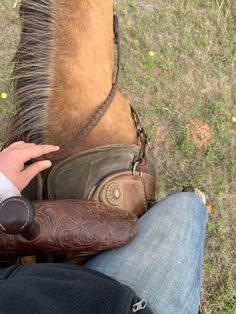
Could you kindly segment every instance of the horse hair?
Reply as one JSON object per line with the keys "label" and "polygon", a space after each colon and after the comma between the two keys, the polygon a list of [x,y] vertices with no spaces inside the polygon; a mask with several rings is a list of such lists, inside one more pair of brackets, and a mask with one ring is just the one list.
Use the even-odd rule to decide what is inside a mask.
{"label": "horse hair", "polygon": [[22,29],[20,42],[13,60],[14,64],[14,68],[12,77],[14,93],[14,103],[16,108],[16,112],[9,123],[8,137],[6,141],[6,146],[16,141],[22,140],[26,142],[43,143],[43,136],[44,130],[43,121],[45,106],[48,100],[50,90],[49,73],[49,65],[52,57],[53,21],[55,17],[53,10],[53,0],[23,0],[20,9],[21,27]]}
{"label": "horse hair", "polygon": [[14,60],[15,65],[13,74],[14,92],[14,104],[16,108],[16,113],[11,120],[7,132],[7,139],[5,143],[5,147],[14,142],[22,140],[26,142],[40,144],[49,143],[62,147],[76,138],[73,152],[66,151],[68,155],[104,145],[121,143],[138,144],[137,131],[131,113],[130,106],[118,90],[111,105],[112,105],[86,137],[80,141],[75,137],[79,130],[85,129],[88,123],[104,101],[111,90],[112,84],[112,74],[114,65],[113,36],[113,0],[23,0],[20,7],[21,25],[22,29],[20,41]]}

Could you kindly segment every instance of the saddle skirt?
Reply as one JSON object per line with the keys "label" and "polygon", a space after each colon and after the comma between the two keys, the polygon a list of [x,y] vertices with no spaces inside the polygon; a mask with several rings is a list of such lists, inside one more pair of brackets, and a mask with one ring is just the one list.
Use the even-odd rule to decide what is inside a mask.
{"label": "saddle skirt", "polygon": [[148,152],[146,165],[144,171],[135,171],[134,166],[135,162],[139,153],[140,147],[136,145],[117,144],[115,145],[108,145],[88,150],[81,153],[73,155],[66,159],[59,162],[53,166],[49,173],[41,175],[34,179],[28,187],[23,191],[23,195],[30,200],[57,199],[83,199],[99,201],[107,205],[127,210],[134,213],[139,217],[148,210],[155,200],[156,180],[156,172],[154,158]]}

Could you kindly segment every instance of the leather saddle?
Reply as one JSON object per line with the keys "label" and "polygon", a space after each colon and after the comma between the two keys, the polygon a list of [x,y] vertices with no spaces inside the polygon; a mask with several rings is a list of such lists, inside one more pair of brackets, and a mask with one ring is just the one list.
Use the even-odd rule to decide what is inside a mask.
{"label": "leather saddle", "polygon": [[9,261],[9,257],[19,257],[37,254],[56,257],[61,256],[61,260],[78,263],[81,257],[95,254],[106,249],[110,249],[125,244],[135,237],[138,231],[138,217],[142,216],[152,205],[155,200],[156,178],[156,173],[154,160],[151,154],[147,154],[146,165],[140,168],[136,161],[140,147],[135,145],[113,145],[92,149],[72,156],[55,164],[49,173],[44,173],[36,177],[23,192],[23,198],[13,198],[5,201],[0,207],[0,261]]}
{"label": "leather saddle", "polygon": [[156,172],[154,159],[151,154],[148,154],[145,169],[139,170],[135,167],[135,161],[140,149],[138,145],[123,145],[119,144],[115,145],[104,146],[86,151],[72,156],[56,164],[47,175],[40,175],[32,181],[23,194],[28,200],[57,199],[84,199],[97,201],[113,207],[127,210],[134,213],[139,217],[144,214],[144,212],[148,210],[155,200],[156,180]]}
{"label": "leather saddle", "polygon": [[[134,237],[138,230],[138,223],[137,218],[143,215],[155,202],[156,174],[154,159],[148,151],[148,139],[139,117],[135,110],[131,106],[131,111],[140,141],[140,146],[134,145],[112,145],[100,147],[83,152],[64,159],[89,133],[97,124],[110,106],[116,94],[120,63],[120,40],[118,22],[118,17],[114,14],[114,36],[117,47],[117,68],[110,93],[87,124],[67,143],[62,147],[56,156],[50,156],[50,160],[54,161],[54,165],[50,172],[45,172],[37,176],[23,192],[24,198],[14,198],[7,200],[0,205],[0,260],[8,260],[9,256],[13,258],[33,254],[62,255],[62,261],[77,261],[76,256],[91,255],[103,250],[127,243]],[[6,142],[6,146],[13,142],[12,137]]]}

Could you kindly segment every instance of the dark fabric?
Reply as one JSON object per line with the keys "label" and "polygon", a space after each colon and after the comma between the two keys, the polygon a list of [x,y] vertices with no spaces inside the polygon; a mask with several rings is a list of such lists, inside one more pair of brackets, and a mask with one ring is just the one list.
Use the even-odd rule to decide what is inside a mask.
{"label": "dark fabric", "polygon": [[[29,314],[47,313],[54,314],[67,313],[96,314],[121,314],[132,313],[132,306],[140,300],[132,290],[127,286],[123,285],[112,279],[100,273],[76,265],[58,264],[36,264],[32,265],[17,265],[6,268],[0,268],[0,313],[3,314],[7,313],[12,314]],[[148,314],[152,312],[146,308],[137,312],[141,314]]]}

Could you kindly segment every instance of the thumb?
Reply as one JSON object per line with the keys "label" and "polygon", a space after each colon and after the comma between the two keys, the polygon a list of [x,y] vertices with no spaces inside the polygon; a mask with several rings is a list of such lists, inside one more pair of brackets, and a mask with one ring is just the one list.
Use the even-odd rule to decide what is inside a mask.
{"label": "thumb", "polygon": [[51,167],[52,165],[51,161],[47,160],[43,160],[45,161],[39,161],[34,163],[28,167],[24,170],[23,170],[22,174],[24,175],[25,182],[25,186],[39,173],[44,170]]}

